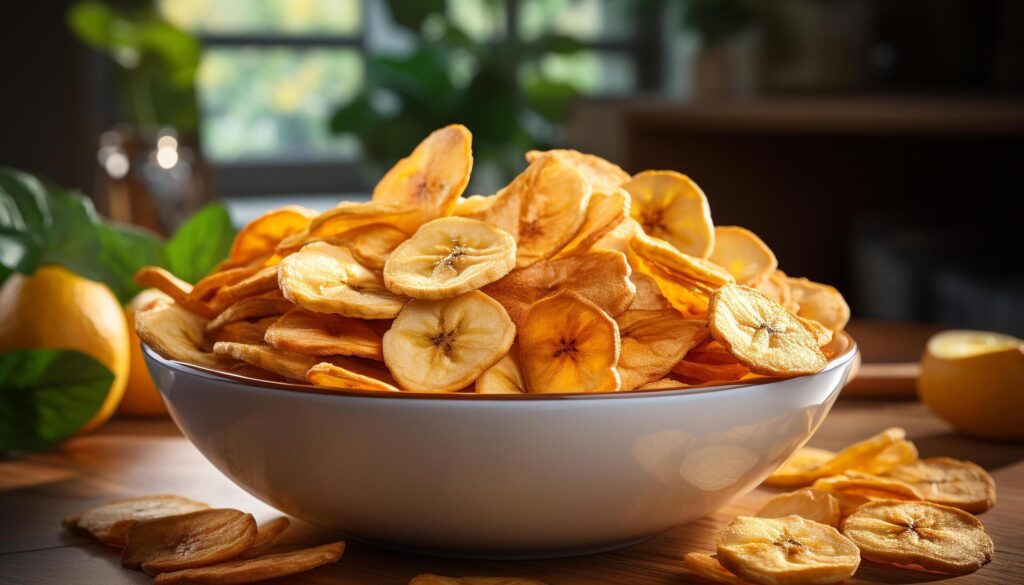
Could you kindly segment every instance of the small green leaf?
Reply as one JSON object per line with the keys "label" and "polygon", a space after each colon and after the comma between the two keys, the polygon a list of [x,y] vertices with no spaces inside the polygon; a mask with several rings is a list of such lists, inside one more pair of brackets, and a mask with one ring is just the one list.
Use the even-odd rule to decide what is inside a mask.
{"label": "small green leaf", "polygon": [[114,379],[113,373],[93,358],[77,351],[59,350],[23,350],[0,354],[0,451],[29,451],[42,449],[70,436],[81,428],[99,409],[105,399]]}
{"label": "small green leaf", "polygon": [[227,210],[218,204],[207,204],[182,225],[167,243],[165,250],[168,269],[177,276],[193,284],[206,275],[222,260],[228,255],[235,233]]}
{"label": "small green leaf", "polygon": [[109,275],[106,281],[121,303],[125,304],[143,289],[133,282],[134,274],[143,266],[163,266],[167,264],[163,243],[153,234],[139,228],[121,225],[101,224],[97,228],[101,244],[101,251],[97,261]]}
{"label": "small green leaf", "polygon": [[115,15],[103,2],[89,1],[81,1],[73,5],[68,11],[67,20],[69,28],[85,43],[95,48],[102,49],[110,49],[110,28]]}

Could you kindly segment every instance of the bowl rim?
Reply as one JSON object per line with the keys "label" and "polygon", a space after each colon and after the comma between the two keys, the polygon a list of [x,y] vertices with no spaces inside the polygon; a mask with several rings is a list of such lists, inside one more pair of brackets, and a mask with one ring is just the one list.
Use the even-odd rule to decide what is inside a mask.
{"label": "bowl rim", "polygon": [[369,390],[327,388],[306,384],[265,380],[199,366],[162,357],[142,341],[141,348],[146,360],[158,363],[165,367],[187,375],[265,389],[286,390],[290,393],[297,393],[341,397],[370,397],[382,399],[401,399],[479,401],[538,401],[553,400],[640,399],[647,397],[700,394],[774,384],[801,378],[812,377],[840,367],[852,361],[859,351],[856,342],[849,333],[843,331],[838,334],[845,336],[847,344],[844,350],[832,358],[821,371],[811,374],[788,377],[764,377],[737,383],[733,381],[715,382],[683,388],[636,390],[625,392],[522,394],[478,394],[470,392],[451,392],[439,393],[406,391],[396,392]]}

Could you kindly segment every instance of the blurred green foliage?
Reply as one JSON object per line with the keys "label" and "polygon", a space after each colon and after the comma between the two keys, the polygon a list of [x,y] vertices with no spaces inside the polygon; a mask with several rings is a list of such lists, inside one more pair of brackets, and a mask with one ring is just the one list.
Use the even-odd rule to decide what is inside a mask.
{"label": "blurred green foliage", "polygon": [[478,165],[498,171],[500,180],[508,180],[521,165],[524,150],[548,147],[558,139],[559,124],[564,121],[570,101],[580,94],[575,84],[548,78],[538,64],[544,55],[574,53],[583,48],[578,41],[558,34],[544,34],[530,40],[499,38],[485,42],[475,40],[451,19],[445,0],[421,0],[414,2],[387,0],[394,21],[412,33],[417,42],[409,53],[398,55],[372,55],[367,58],[365,88],[357,97],[334,113],[330,126],[337,133],[351,133],[360,139],[366,161],[379,172],[413,149],[429,132],[451,123],[464,123],[474,134],[474,156]]}
{"label": "blurred green foliage", "polygon": [[757,0],[676,0],[682,3],[682,29],[694,32],[699,36],[704,47],[711,48],[742,32],[756,22],[766,4]]}
{"label": "blurred green foliage", "polygon": [[68,26],[83,43],[107,54],[116,64],[116,80],[119,92],[121,110],[127,122],[144,127],[163,125],[174,127],[183,132],[196,132],[198,119],[195,92],[195,79],[200,57],[200,45],[197,39],[173,26],[161,17],[149,2],[125,2],[109,3],[96,0],[82,0],[72,5],[67,14]]}

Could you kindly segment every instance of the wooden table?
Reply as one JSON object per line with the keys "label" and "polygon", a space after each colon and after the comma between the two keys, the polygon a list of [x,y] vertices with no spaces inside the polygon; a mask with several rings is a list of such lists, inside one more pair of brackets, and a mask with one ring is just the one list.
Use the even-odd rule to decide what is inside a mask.
{"label": "wooden table", "polygon": [[[60,518],[108,498],[149,493],[178,493],[222,507],[234,507],[253,512],[260,522],[274,517],[276,512],[233,485],[199,454],[168,421],[115,420],[97,433],[72,440],[55,451],[0,462],[0,583],[92,584],[151,583],[149,576],[120,567],[117,551],[60,529]],[[736,515],[755,511],[774,491],[762,487],[720,511],[687,526],[676,528],[631,548],[598,555],[559,560],[487,562],[424,557],[387,551],[351,541],[340,563],[282,581],[292,583],[405,584],[415,575],[426,571],[449,575],[489,574],[533,577],[554,585],[591,583],[676,584],[690,582],[680,560],[686,551],[711,551],[716,530]],[[972,459],[987,468],[997,480],[999,504],[982,518],[996,545],[996,560],[973,575],[948,580],[956,583],[1017,584],[1024,583],[1024,450],[1021,445],[980,442],[957,434],[916,402],[840,401],[810,444],[834,450],[890,425],[904,426],[924,456],[941,455]],[[942,579],[934,575],[882,568],[865,563],[857,574],[856,583],[914,583]],[[332,537],[320,529],[296,521],[283,538],[285,543],[310,544],[325,542]]]}

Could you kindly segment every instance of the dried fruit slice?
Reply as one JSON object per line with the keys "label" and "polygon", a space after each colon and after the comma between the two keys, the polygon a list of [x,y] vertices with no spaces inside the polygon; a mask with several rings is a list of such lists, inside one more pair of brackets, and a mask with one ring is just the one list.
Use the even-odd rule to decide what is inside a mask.
{"label": "dried fruit slice", "polygon": [[456,217],[448,217],[434,220],[424,225],[409,239],[397,247],[388,259],[383,272],[384,282],[388,289],[395,293],[419,299],[436,300],[451,298],[493,282],[506,275],[516,265],[516,242],[511,235],[478,220]]}
{"label": "dried fruit slice", "polygon": [[139,338],[164,358],[215,369],[224,369],[234,361],[210,352],[210,345],[203,333],[208,320],[193,313],[176,303],[156,302],[135,313],[135,325]]}
{"label": "dried fruit slice", "polygon": [[744,579],[762,584],[801,583],[812,584],[830,584],[851,577],[859,566],[860,552],[855,544],[832,527],[793,515],[782,518],[761,518],[740,516],[720,531],[717,538],[717,558],[725,568]]}
{"label": "dried fruit slice", "polygon": [[891,427],[880,432],[873,436],[844,448],[822,467],[820,477],[838,474],[867,464],[896,443],[905,439],[905,430],[898,427]]}
{"label": "dried fruit slice", "polygon": [[715,233],[706,196],[696,184],[686,176],[674,171],[646,171],[638,174],[622,187],[630,194],[632,201],[630,213],[648,235],[664,240],[676,249],[697,258],[708,258],[715,244]]}
{"label": "dried fruit slice", "polygon": [[566,290],[573,292],[594,303],[611,316],[622,314],[633,302],[635,295],[635,287],[630,279],[630,269],[623,254],[612,250],[592,250],[585,253],[560,259],[541,262],[527,268],[513,271],[500,280],[485,287],[483,291],[503,305],[516,325],[521,327],[527,312],[534,303],[555,292]]}
{"label": "dried fruit slice", "polygon": [[521,366],[528,390],[533,393],[612,392],[620,390],[620,380],[615,367],[621,354],[618,328],[614,320],[593,303],[572,292],[563,291],[537,302],[528,312],[519,331]]}
{"label": "dried fruit slice", "polygon": [[560,162],[576,169],[592,187],[594,191],[605,193],[611,193],[628,181],[632,177],[617,165],[600,157],[570,149],[556,149],[545,151],[530,150],[524,156],[530,165],[543,158],[554,158]]}
{"label": "dried fruit slice", "polygon": [[910,485],[920,499],[961,509],[975,514],[982,513],[992,508],[996,501],[996,491],[994,479],[981,467],[973,463],[945,457],[931,457],[890,469],[884,473],[884,477],[895,479]]}
{"label": "dried fruit slice", "polygon": [[627,253],[630,241],[633,240],[634,230],[639,228],[637,223],[628,218],[607,233],[594,244],[593,248],[598,249],[609,249],[618,251],[623,253]]}
{"label": "dried fruit slice", "polygon": [[140,568],[148,574],[153,575],[164,572],[211,565],[234,558],[251,547],[256,538],[257,526],[252,515],[233,509],[210,509],[135,523],[128,532],[121,560],[123,566],[134,569]]}
{"label": "dried fruit slice", "polygon": [[527,392],[525,381],[520,367],[519,348],[514,342],[507,354],[478,377],[475,384],[475,392],[479,394],[521,394]]}
{"label": "dried fruit slice", "polygon": [[627,391],[663,378],[688,351],[702,341],[708,334],[705,321],[686,319],[672,308],[658,311],[627,311],[616,318],[620,337],[620,356],[616,367],[621,381],[620,390]]}
{"label": "dried fruit slice", "polygon": [[293,309],[274,322],[267,330],[263,339],[273,347],[282,351],[319,356],[340,355],[355,356],[378,360],[383,360],[381,336],[365,321],[339,315],[308,312],[302,309]]}
{"label": "dried fruit slice", "polygon": [[225,308],[243,299],[277,290],[278,286],[278,266],[275,264],[261,269],[255,273],[233,284],[220,288],[210,301],[210,305],[216,310],[221,311]]}
{"label": "dried fruit slice", "polygon": [[814,337],[798,318],[778,304],[752,289],[738,285],[728,284],[719,288],[712,296],[708,312],[708,325],[714,338],[728,348],[735,357],[754,372],[770,375],[796,375],[816,373],[824,368],[827,362]]}
{"label": "dried fruit slice", "polygon": [[752,286],[761,281],[777,269],[777,259],[769,247],[754,233],[742,227],[727,226],[715,228],[714,248],[709,259],[730,272],[739,284]]}
{"label": "dried fruit slice", "polygon": [[687,386],[687,384],[671,378],[664,378],[639,386],[634,390],[654,390],[677,389]]}
{"label": "dried fruit slice", "polygon": [[213,297],[221,288],[235,284],[259,271],[262,266],[251,266],[246,265],[216,271],[199,280],[188,294],[189,299],[194,302],[209,303]]}
{"label": "dried fruit slice", "polygon": [[231,265],[238,266],[272,253],[279,242],[290,235],[301,232],[309,226],[311,220],[317,216],[317,212],[300,206],[290,205],[266,213],[252,221],[239,231],[235,238],[227,260]]}
{"label": "dried fruit slice", "polygon": [[854,493],[867,496],[873,499],[879,499],[914,500],[919,499],[913,487],[906,483],[898,480],[850,470],[845,473],[821,478],[814,482],[813,487],[821,491]]}
{"label": "dried fruit slice", "polygon": [[684,563],[690,571],[705,581],[727,585],[749,585],[750,582],[743,580],[723,567],[719,562],[715,556],[702,553],[691,553],[684,554]]}
{"label": "dried fruit slice", "polygon": [[502,200],[519,201],[519,221],[515,233],[517,244],[516,268],[523,268],[550,257],[564,247],[573,237],[584,223],[591,194],[591,187],[579,172],[554,158],[544,157],[534,163],[512,181],[499,196]]}
{"label": "dried fruit slice", "polygon": [[648,235],[641,228],[635,227],[633,238],[630,242],[630,247],[639,257],[668,271],[677,273],[687,278],[715,287],[734,282],[734,277],[725,269],[713,263],[698,256],[693,256],[675,248],[664,240]]}
{"label": "dried fruit slice", "polygon": [[467,186],[473,165],[472,146],[472,135],[466,127],[458,124],[452,124],[433,132],[420,142],[410,155],[397,162],[376,185],[373,192],[373,201],[419,211],[424,222],[450,214],[457,200]]}
{"label": "dried fruit slice", "polygon": [[369,319],[385,319],[394,318],[405,304],[405,298],[388,291],[381,276],[358,263],[348,249],[321,242],[314,242],[303,247],[300,251],[285,258],[280,264],[279,275],[280,288],[286,298],[308,310],[319,313],[335,313],[350,317]]}
{"label": "dried fruit slice", "polygon": [[251,547],[238,557],[244,559],[257,557],[266,553],[271,549],[278,536],[286,530],[290,524],[288,517],[280,517],[268,522],[258,525],[256,537]]}
{"label": "dried fruit slice", "polygon": [[838,290],[833,287],[811,281],[805,278],[787,278],[787,282],[792,290],[793,301],[799,305],[798,316],[815,320],[834,332],[842,331],[850,317],[850,308]]}
{"label": "dried fruit slice", "polygon": [[831,343],[833,338],[833,332],[818,322],[812,319],[803,318],[798,316],[798,318],[803,325],[812,333],[819,347],[824,347]]}
{"label": "dried fruit slice", "polygon": [[276,316],[270,316],[254,321],[238,321],[225,325],[215,332],[208,334],[208,339],[213,342],[223,341],[250,344],[263,344],[267,330],[280,318]]}
{"label": "dried fruit slice", "polygon": [[216,342],[213,347],[214,353],[221,356],[228,356],[293,380],[305,381],[307,371],[322,359],[318,357],[281,351],[265,344],[247,344],[228,342]]}
{"label": "dried fruit slice", "polygon": [[213,334],[228,324],[240,321],[265,317],[282,315],[294,307],[293,303],[283,297],[279,291],[275,290],[271,292],[252,297],[242,299],[229,306],[214,319],[207,324],[205,329],[207,334]]}
{"label": "dried fruit slice", "polygon": [[830,493],[809,488],[803,488],[793,492],[780,494],[768,501],[757,513],[757,517],[778,518],[794,515],[816,522],[834,527],[838,527],[842,517],[839,500]]}
{"label": "dried fruit slice", "polygon": [[748,368],[739,363],[723,364],[706,364],[683,358],[673,365],[671,372],[691,384],[701,384],[715,382],[736,381],[751,373]]}
{"label": "dried fruit slice", "polygon": [[640,258],[630,249],[627,256],[631,265],[637,273],[646,275],[655,281],[662,295],[669,303],[673,307],[689,318],[706,318],[707,310],[714,288],[673,271],[669,271],[654,263],[646,261]]}
{"label": "dried fruit slice", "polygon": [[636,289],[636,294],[632,303],[629,307],[629,310],[658,310],[670,308],[671,305],[661,292],[657,282],[650,276],[644,273],[636,271],[632,271],[629,277]]}
{"label": "dried fruit slice", "polygon": [[796,313],[799,309],[799,305],[793,301],[791,289],[785,273],[779,270],[775,270],[765,278],[751,286],[756,290],[773,300],[777,302],[791,312]]}
{"label": "dried fruit slice", "polygon": [[455,298],[441,301],[412,300],[402,310],[383,338],[383,355],[388,368],[404,389],[427,392],[455,391],[464,388],[506,354],[515,337],[515,327],[504,309],[498,302],[479,291],[472,291]]}
{"label": "dried fruit slice", "polygon": [[400,391],[395,380],[387,369],[379,362],[337,356],[332,358],[329,362],[321,362],[311,367],[306,374],[306,380],[313,385],[331,388],[382,391]]}
{"label": "dried fruit slice", "polygon": [[536,580],[518,577],[485,576],[479,577],[474,576],[466,577],[448,577],[431,574],[422,574],[413,578],[408,585],[546,585],[545,583]]}
{"label": "dried fruit slice", "polygon": [[697,363],[713,365],[733,365],[738,363],[735,359],[722,344],[710,337],[687,353],[686,359]]}
{"label": "dried fruit slice", "polygon": [[307,228],[283,239],[276,248],[276,252],[283,255],[293,252],[309,242],[338,238],[353,230],[376,224],[387,224],[407,234],[413,233],[424,221],[420,209],[375,201],[365,202],[347,202],[340,203],[335,207],[315,217]]}
{"label": "dried fruit slice", "polygon": [[215,565],[158,574],[154,582],[157,585],[224,585],[257,582],[295,574],[311,570],[324,565],[337,562],[343,554],[345,547],[345,542],[336,542],[321,546],[282,553],[270,554],[248,559],[232,561]]}
{"label": "dried fruit slice", "polygon": [[136,522],[188,513],[210,508],[207,504],[194,501],[184,497],[173,495],[150,495],[140,497],[114,500],[87,509],[75,516],[64,519],[63,523],[64,527],[75,527],[86,531],[102,543],[114,546],[124,546],[128,530]]}
{"label": "dried fruit slice", "polygon": [[133,281],[144,288],[155,288],[169,296],[179,305],[191,312],[204,317],[213,318],[220,312],[206,303],[198,302],[189,295],[193,289],[192,285],[178,278],[165,269],[153,266],[142,267],[134,276]]}
{"label": "dried fruit slice", "polygon": [[383,270],[387,259],[397,246],[409,238],[408,234],[392,226],[385,224],[374,224],[348,231],[336,237],[324,240],[332,244],[347,247],[361,264],[372,270]]}
{"label": "dried fruit slice", "polygon": [[598,191],[593,191],[588,205],[584,222],[576,234],[553,258],[557,259],[568,256],[583,253],[591,249],[598,241],[628,218],[630,203],[628,193],[621,189],[617,189],[609,194]]}
{"label": "dried fruit slice", "polygon": [[764,484],[772,486],[795,487],[809,485],[818,478],[824,476],[824,466],[836,456],[836,452],[813,447],[800,447],[777,469],[765,480]]}
{"label": "dried fruit slice", "polygon": [[843,533],[859,547],[864,558],[877,562],[952,574],[968,574],[991,561],[994,547],[981,522],[971,514],[958,509],[928,502],[910,502],[878,501],[864,504],[843,521]]}
{"label": "dried fruit slice", "polygon": [[915,445],[910,441],[902,439],[890,444],[869,459],[850,468],[855,471],[872,474],[883,474],[891,469],[917,461],[918,453]]}

